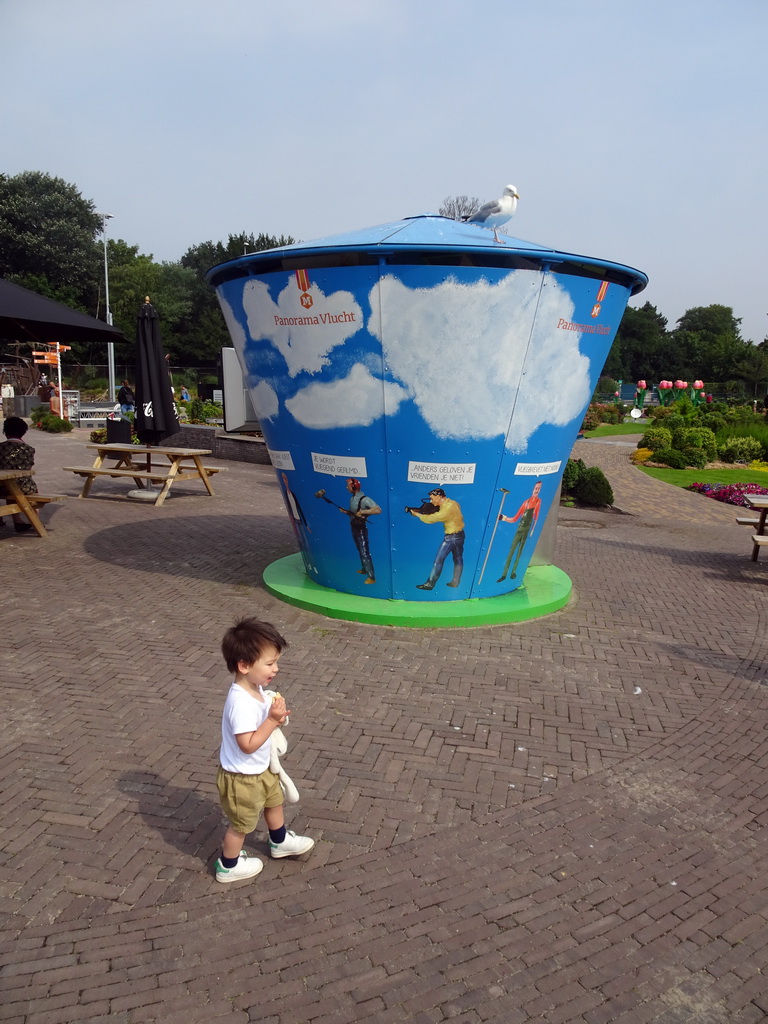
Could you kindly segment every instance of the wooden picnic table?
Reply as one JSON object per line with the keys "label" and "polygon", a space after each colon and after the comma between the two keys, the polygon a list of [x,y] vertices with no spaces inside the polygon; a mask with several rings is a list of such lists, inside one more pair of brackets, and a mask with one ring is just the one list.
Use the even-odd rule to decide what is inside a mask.
{"label": "wooden picnic table", "polygon": [[46,536],[47,532],[39,518],[33,504],[36,495],[28,495],[24,493],[18,483],[20,479],[32,477],[34,474],[32,470],[17,470],[5,469],[0,471],[0,480],[4,485],[3,491],[14,501],[0,504],[0,516],[7,516],[20,513],[25,516],[40,537]]}
{"label": "wooden picnic table", "polygon": [[[205,466],[201,459],[212,454],[211,450],[125,444],[86,444],[87,449],[96,451],[96,459],[91,467],[76,466],[63,468],[86,478],[79,497],[86,498],[97,476],[122,477],[133,479],[139,488],[145,486],[144,482],[158,481],[163,485],[155,501],[155,506],[162,505],[175,481],[197,479],[202,481],[209,495],[215,495],[210,480],[211,475],[220,471],[218,467]],[[115,463],[104,465],[105,459],[115,459]]]}
{"label": "wooden picnic table", "polygon": [[766,518],[768,515],[768,495],[762,495],[744,494],[744,498],[748,506],[754,510],[759,512],[759,516],[757,520],[740,520],[743,524],[756,525],[756,531],[753,535],[753,545],[752,560],[756,562],[758,559],[759,551],[761,546],[768,544],[768,536],[765,536],[765,530]]}

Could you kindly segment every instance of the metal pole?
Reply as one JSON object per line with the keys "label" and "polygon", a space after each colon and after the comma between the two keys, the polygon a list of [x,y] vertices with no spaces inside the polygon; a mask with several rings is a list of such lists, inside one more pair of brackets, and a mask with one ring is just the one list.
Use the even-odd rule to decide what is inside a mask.
{"label": "metal pole", "polygon": [[65,412],[61,367],[61,356],[60,343],[56,342],[57,371],[57,375],[59,395],[59,415],[61,419],[67,419]]}
{"label": "metal pole", "polygon": [[502,513],[503,507],[506,497],[511,492],[507,489],[502,487],[498,489],[502,492],[502,497],[498,513],[495,520],[491,540],[490,540],[478,582],[478,586],[482,581],[482,580],[495,536],[498,525],[499,519]]}
{"label": "metal pole", "polygon": [[[107,229],[107,220],[113,217],[109,214],[102,214],[104,258],[105,292],[106,322],[111,327],[113,322],[109,296]],[[110,341],[107,345],[109,385],[108,383],[108,400],[114,404],[116,392],[114,343]]]}

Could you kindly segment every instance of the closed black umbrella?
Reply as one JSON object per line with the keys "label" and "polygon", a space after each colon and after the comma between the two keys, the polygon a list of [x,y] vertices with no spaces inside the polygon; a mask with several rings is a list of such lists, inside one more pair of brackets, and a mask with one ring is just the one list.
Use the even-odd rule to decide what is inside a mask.
{"label": "closed black umbrella", "polygon": [[179,428],[172,393],[172,387],[159,330],[159,317],[148,296],[138,315],[137,328],[135,430],[142,443],[148,445],[159,444],[167,437],[177,432]]}

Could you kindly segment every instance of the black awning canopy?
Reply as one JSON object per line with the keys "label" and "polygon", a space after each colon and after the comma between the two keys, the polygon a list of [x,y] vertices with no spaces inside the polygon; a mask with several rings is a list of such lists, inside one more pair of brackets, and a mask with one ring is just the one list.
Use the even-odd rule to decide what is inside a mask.
{"label": "black awning canopy", "polygon": [[95,318],[4,279],[0,279],[0,340],[40,343],[98,342],[125,342],[124,332]]}

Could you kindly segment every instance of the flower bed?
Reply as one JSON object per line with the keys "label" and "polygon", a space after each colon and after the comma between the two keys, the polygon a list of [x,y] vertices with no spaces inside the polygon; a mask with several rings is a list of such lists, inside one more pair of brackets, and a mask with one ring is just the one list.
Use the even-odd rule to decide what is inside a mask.
{"label": "flower bed", "polygon": [[768,488],[752,483],[744,483],[725,485],[721,484],[697,483],[692,483],[686,489],[700,493],[715,500],[743,507],[748,507],[745,498],[745,494],[768,494]]}

